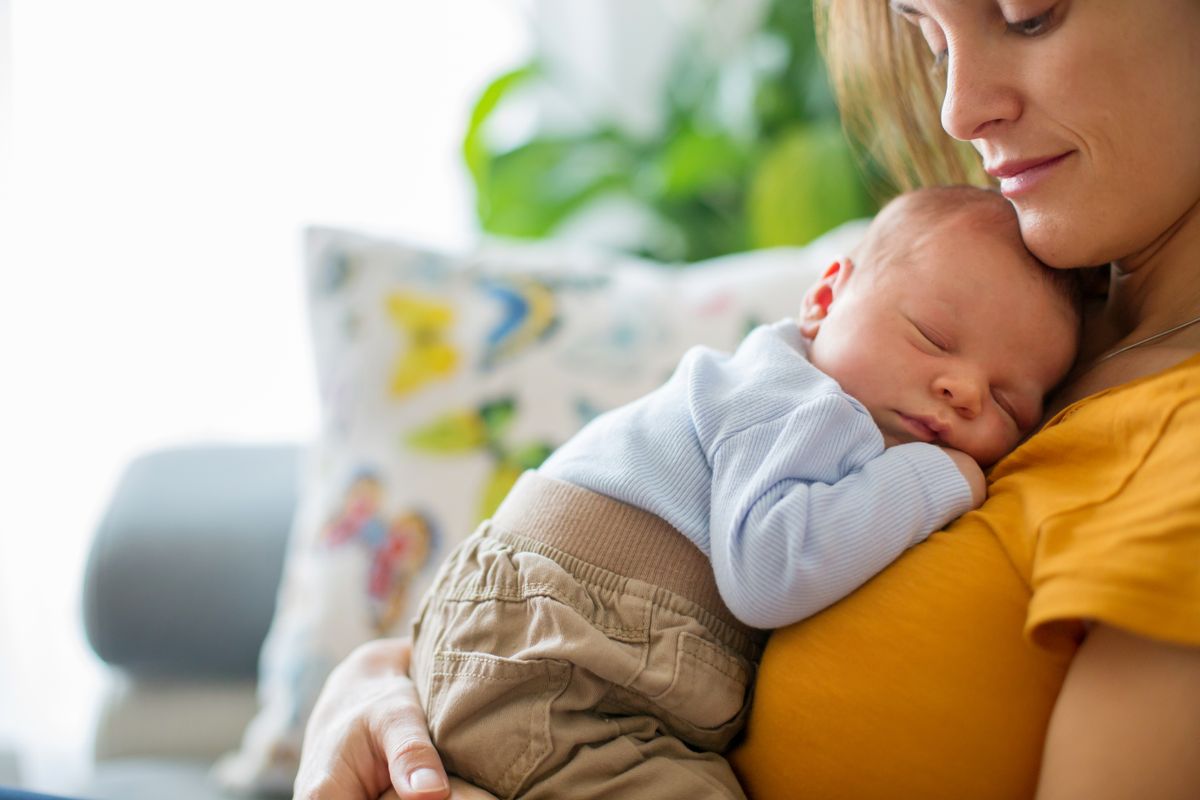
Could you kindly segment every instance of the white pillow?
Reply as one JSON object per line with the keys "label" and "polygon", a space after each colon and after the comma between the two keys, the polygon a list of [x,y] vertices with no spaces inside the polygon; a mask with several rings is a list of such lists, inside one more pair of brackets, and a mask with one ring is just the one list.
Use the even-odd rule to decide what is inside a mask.
{"label": "white pillow", "polygon": [[487,246],[471,256],[450,256],[374,236],[320,227],[307,232],[308,292],[323,416],[291,538],[276,614],[261,657],[260,711],[247,730],[242,748],[217,765],[221,782],[238,790],[290,791],[304,725],[325,676],[357,645],[375,637],[407,633],[411,615],[438,562],[497,505],[522,470],[535,467],[592,416],[630,401],[663,383],[687,348],[698,343],[731,350],[754,325],[798,314],[803,293],[825,267],[860,240],[866,223],[854,221],[803,247],[755,251],[688,266],[670,266],[550,244]]}

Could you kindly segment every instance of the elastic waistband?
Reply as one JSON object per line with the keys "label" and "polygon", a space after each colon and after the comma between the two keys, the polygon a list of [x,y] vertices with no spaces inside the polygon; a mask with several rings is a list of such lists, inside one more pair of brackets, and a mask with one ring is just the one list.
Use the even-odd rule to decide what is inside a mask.
{"label": "elastic waistband", "polygon": [[521,476],[490,521],[495,528],[537,541],[594,566],[662,588],[686,599],[711,614],[754,651],[760,648],[767,634],[739,621],[720,598],[710,560],[685,536],[661,518],[645,510],[577,486],[528,471]]}

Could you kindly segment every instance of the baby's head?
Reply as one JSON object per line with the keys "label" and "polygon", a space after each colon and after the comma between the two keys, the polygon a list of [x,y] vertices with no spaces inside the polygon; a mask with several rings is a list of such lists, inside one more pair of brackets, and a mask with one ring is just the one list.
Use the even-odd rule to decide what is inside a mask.
{"label": "baby's head", "polygon": [[835,262],[805,295],[799,328],[810,343],[810,360],[868,408],[889,446],[912,441],[933,442],[962,450],[986,467],[1001,458],[1041,421],[1044,396],[1066,375],[1073,361],[1080,334],[1079,296],[1073,272],[1048,268],[1023,246],[1015,212],[1000,194],[971,187],[943,187],[907,193],[890,202],[874,219],[862,244],[847,258]]}

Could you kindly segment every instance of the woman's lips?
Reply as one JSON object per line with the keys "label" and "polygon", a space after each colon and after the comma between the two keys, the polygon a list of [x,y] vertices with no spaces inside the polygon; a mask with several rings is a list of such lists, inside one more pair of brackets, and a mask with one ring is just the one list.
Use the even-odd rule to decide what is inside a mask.
{"label": "woman's lips", "polygon": [[1070,151],[1053,157],[1004,162],[985,168],[988,174],[1000,180],[1000,192],[1009,199],[1027,193],[1048,176],[1072,153]]}

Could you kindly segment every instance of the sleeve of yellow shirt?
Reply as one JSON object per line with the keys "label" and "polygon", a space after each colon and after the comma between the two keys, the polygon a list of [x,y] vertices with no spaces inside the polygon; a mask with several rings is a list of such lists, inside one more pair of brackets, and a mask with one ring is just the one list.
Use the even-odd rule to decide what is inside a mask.
{"label": "sleeve of yellow shirt", "polygon": [[[1150,638],[1187,645],[1200,645],[1200,456],[1200,397],[1183,393],[1154,399],[1160,415],[1138,418],[1144,427],[1135,431],[1111,431],[1129,443],[1129,475],[1114,494],[1047,519],[1038,533],[1026,632],[1036,644],[1051,646],[1062,636],[1078,637],[1087,621],[1101,622]],[[1087,481],[1089,464],[1078,464],[1079,480]]]}

